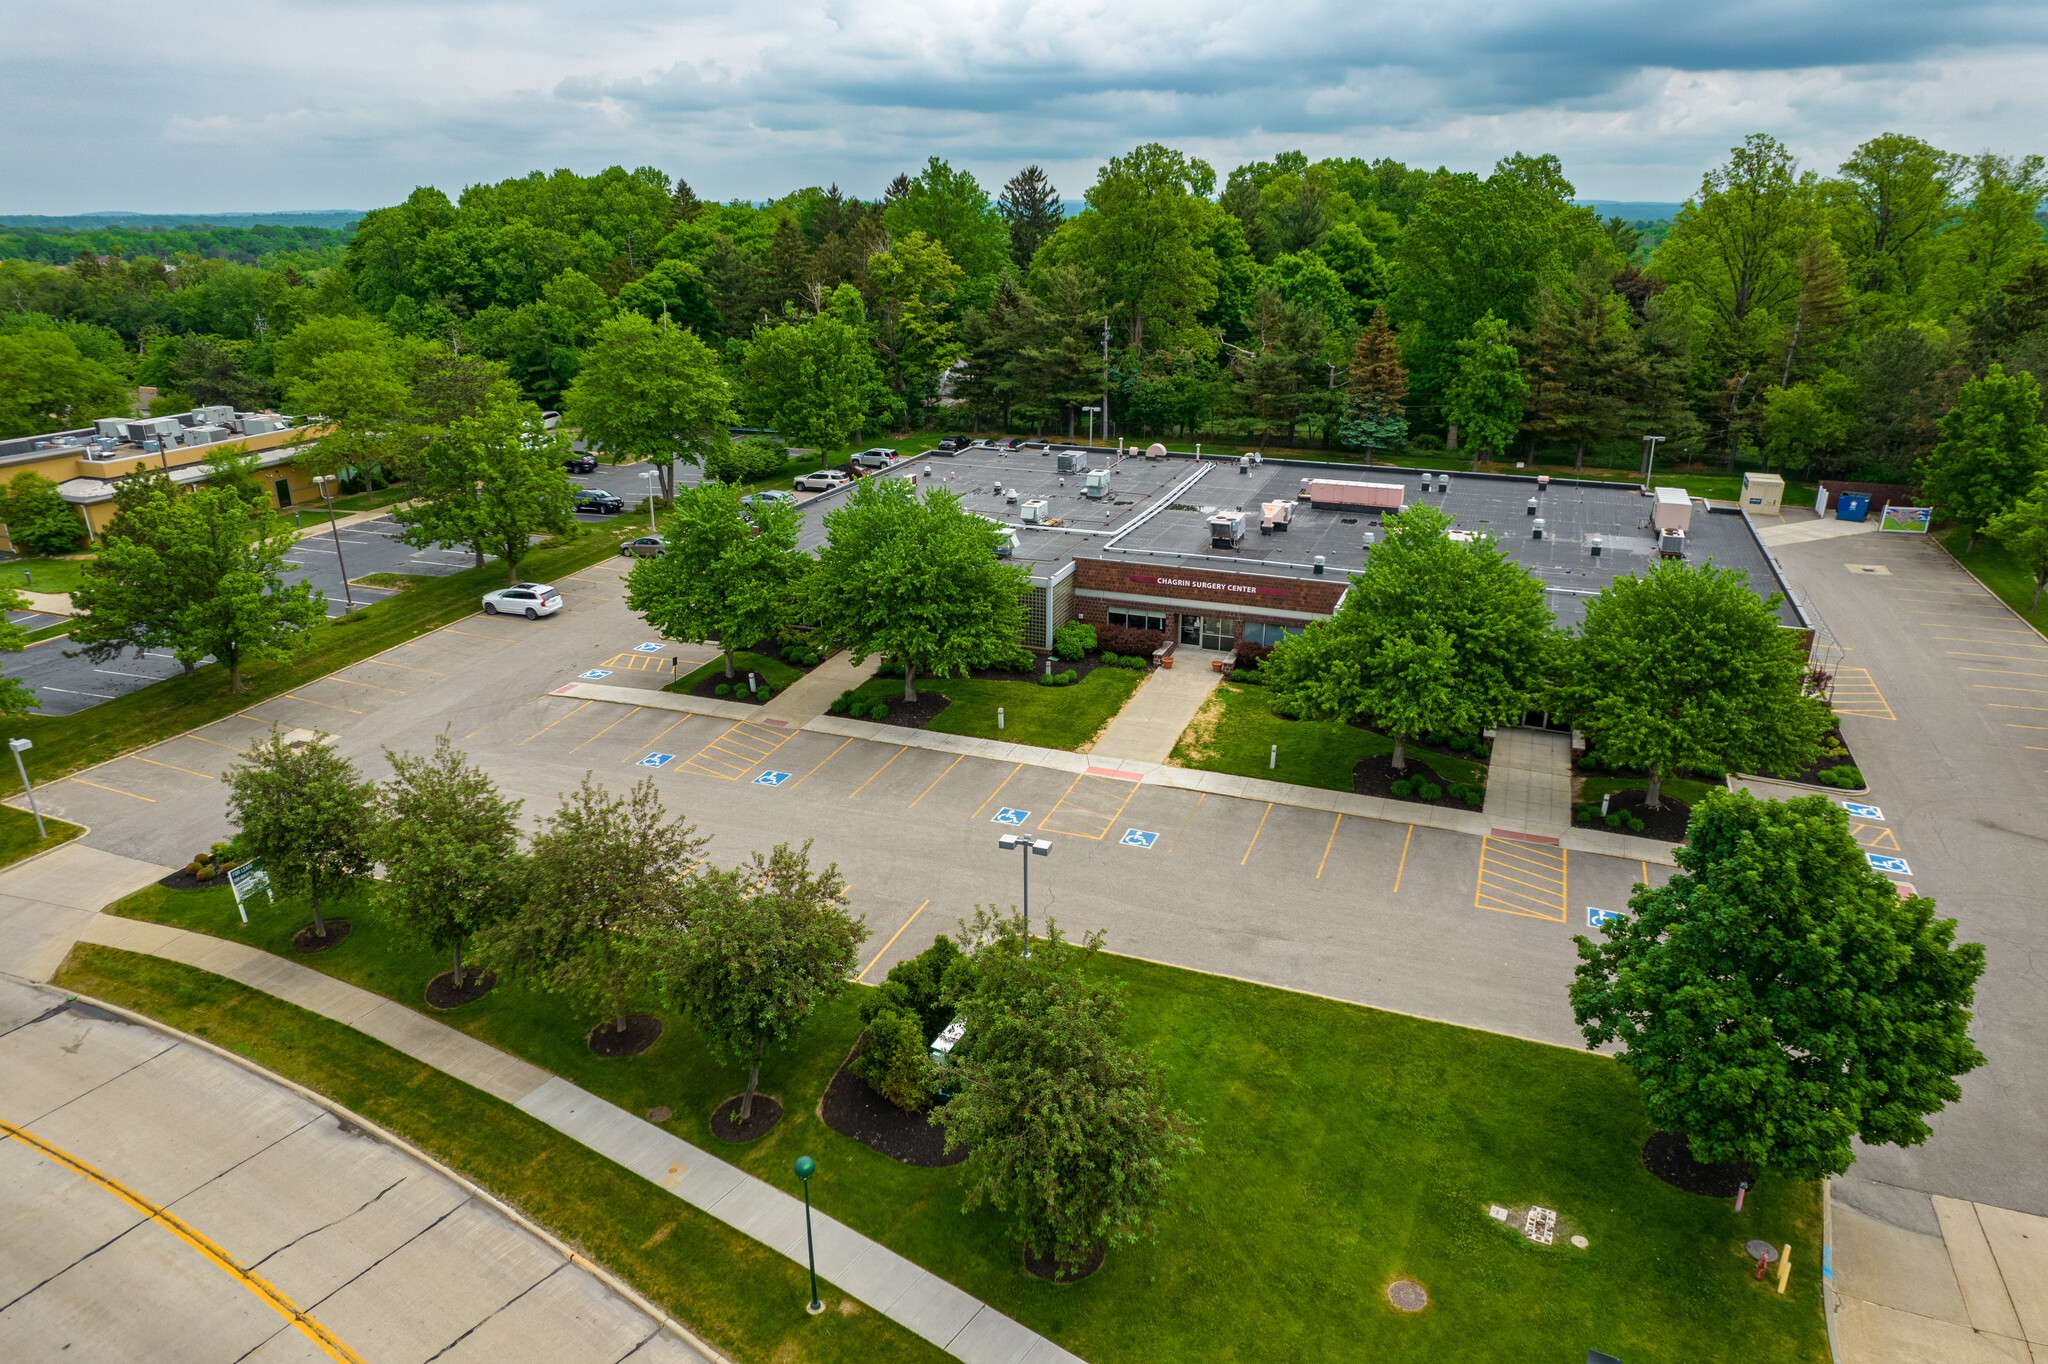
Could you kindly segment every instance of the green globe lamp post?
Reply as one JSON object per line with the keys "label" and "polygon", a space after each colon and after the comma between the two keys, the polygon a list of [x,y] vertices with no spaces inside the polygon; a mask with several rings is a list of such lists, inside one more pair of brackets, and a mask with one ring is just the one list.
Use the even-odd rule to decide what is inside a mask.
{"label": "green globe lamp post", "polygon": [[821,1313],[824,1309],[817,1290],[814,1241],[811,1226],[811,1213],[808,1192],[808,1182],[815,1170],[815,1162],[809,1155],[798,1157],[794,1164],[794,1171],[803,1184],[806,1213],[806,1229],[807,1251],[810,1274],[811,1297],[806,1310],[813,1315]]}

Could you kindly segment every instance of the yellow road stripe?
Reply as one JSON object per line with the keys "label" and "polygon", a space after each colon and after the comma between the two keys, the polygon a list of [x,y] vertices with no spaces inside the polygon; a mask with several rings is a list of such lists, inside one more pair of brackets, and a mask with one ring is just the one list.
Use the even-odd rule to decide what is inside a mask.
{"label": "yellow road stripe", "polygon": [[954,769],[965,755],[963,754],[956,757],[938,777],[915,799],[905,808],[912,809]]}
{"label": "yellow road stripe", "polygon": [[628,714],[615,721],[571,750],[572,755],[583,747],[601,737],[619,724],[639,713],[644,707],[636,706]]}
{"label": "yellow road stripe", "polygon": [[1319,863],[1315,879],[1320,879],[1332,847],[1334,843],[1334,837],[1343,817],[1341,812],[1333,822],[1332,828],[1322,859]]}
{"label": "yellow road stripe", "polygon": [[215,780],[211,775],[197,772],[195,770],[146,758],[136,754],[129,754],[124,756],[133,760],[160,766],[198,776],[208,780]]}
{"label": "yellow road stripe", "polygon": [[841,751],[848,744],[852,741],[850,737],[842,740],[842,743],[803,776],[792,783],[792,787],[800,785]]}
{"label": "yellow road stripe", "polygon": [[563,720],[579,712],[595,702],[586,700],[577,707],[550,722],[525,740],[522,740],[522,746],[545,733]]}
{"label": "yellow road stripe", "polygon": [[155,799],[130,792],[88,781],[75,777],[69,777],[65,779],[86,785],[150,803],[157,803]]}
{"label": "yellow road stripe", "polygon": [[1266,806],[1252,839],[1240,861],[1241,867],[1247,863],[1250,853],[1254,849],[1273,804],[1270,800]]}
{"label": "yellow road stripe", "polygon": [[1411,822],[1404,837],[1402,850],[1397,868],[1397,875],[1393,887],[1393,893],[1398,893],[1405,868],[1405,859],[1408,853],[1409,844],[1415,827]]}
{"label": "yellow road stripe", "polygon": [[[1566,850],[1558,846],[1554,862],[1551,847],[1504,840],[1497,844],[1490,835],[1482,837],[1481,855],[1475,885],[1474,907],[1561,922],[1567,920],[1568,879]],[[1543,873],[1555,870],[1555,880]]]}
{"label": "yellow road stripe", "polygon": [[904,746],[893,755],[872,773],[869,778],[846,797],[849,801],[856,796],[882,772],[890,765],[908,751],[908,746]]}
{"label": "yellow road stripe", "polygon": [[1021,769],[1023,763],[1019,762],[998,786],[994,792],[981,805],[970,818],[971,820],[979,816],[987,807],[994,800]]}
{"label": "yellow road stripe", "polygon": [[55,1165],[70,1170],[154,1222],[199,1253],[282,1316],[331,1359],[343,1364],[363,1364],[363,1360],[329,1329],[296,1306],[281,1290],[243,1267],[221,1247],[165,1209],[153,1203],[77,1157],[10,1123],[0,1120],[0,1132],[19,1141]]}
{"label": "yellow road stripe", "polygon": [[930,903],[929,898],[923,902],[894,934],[890,938],[856,978],[856,983],[863,981],[867,973],[872,970],[902,934]]}

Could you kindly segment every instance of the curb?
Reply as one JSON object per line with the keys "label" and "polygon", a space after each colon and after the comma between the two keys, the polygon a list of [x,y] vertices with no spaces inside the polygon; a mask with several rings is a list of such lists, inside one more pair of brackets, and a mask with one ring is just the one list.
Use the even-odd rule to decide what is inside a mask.
{"label": "curb", "polygon": [[88,996],[67,991],[67,1003],[82,1003],[123,1021],[150,1029],[227,1061],[284,1088],[383,1143],[407,1154],[493,1209],[605,1285],[675,1337],[716,1364],[735,1364],[730,1357],[708,1344],[611,1271],[578,1252],[516,1208],[387,1129],[323,1095],[205,1039],[193,1036],[147,1015]]}
{"label": "curb", "polygon": [[[78,844],[92,833],[91,827],[70,820],[64,820],[82,831],[77,835],[54,846],[7,863],[0,865],[0,874],[8,873],[55,853]],[[10,808],[27,813],[26,807],[13,805],[11,797],[3,802]]]}

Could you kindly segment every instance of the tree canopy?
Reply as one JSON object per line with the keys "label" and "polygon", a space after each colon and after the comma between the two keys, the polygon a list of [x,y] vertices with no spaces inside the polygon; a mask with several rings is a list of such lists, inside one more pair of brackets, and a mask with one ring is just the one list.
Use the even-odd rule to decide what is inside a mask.
{"label": "tree canopy", "polygon": [[627,577],[625,602],[667,638],[697,642],[716,638],[725,656],[725,676],[734,677],[733,653],[768,638],[789,621],[798,604],[806,562],[797,549],[798,516],[790,506],[780,503],[752,506],[743,512],[738,487],[714,481],[681,490],[666,523],[668,544],[662,555],[637,560]]}

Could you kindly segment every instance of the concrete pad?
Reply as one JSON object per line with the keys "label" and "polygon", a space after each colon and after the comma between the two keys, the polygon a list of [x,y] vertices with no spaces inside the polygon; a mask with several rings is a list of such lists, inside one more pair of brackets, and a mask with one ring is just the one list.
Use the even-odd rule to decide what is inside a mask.
{"label": "concrete pad", "polygon": [[[735,1224],[738,1230],[788,1258],[801,1261],[806,1255],[806,1234],[805,1211],[802,1201],[763,1185],[764,1194],[753,1199],[757,1211],[743,1223]],[[731,1195],[720,1206],[732,1201]]]}
{"label": "concrete pad", "polygon": [[[438,1357],[445,1364],[495,1364],[509,1358],[615,1360],[634,1356],[639,1346],[658,1334],[651,1322],[588,1275],[558,1271],[490,1317]],[[693,1351],[669,1358],[701,1360]]]}
{"label": "concrete pad", "polygon": [[1185,666],[1152,670],[1092,746],[1092,753],[1163,764],[1223,676],[1207,667],[1208,655],[1196,650],[1187,656]]}
{"label": "concrete pad", "polygon": [[254,1351],[236,1364],[331,1364],[331,1356],[302,1332],[282,1324],[279,1330]]}
{"label": "concrete pad", "polygon": [[585,682],[572,682],[552,690],[548,695],[569,699],[621,704],[710,716],[731,721],[753,721],[763,718],[763,707],[713,698],[702,698],[650,689],[609,686]]}
{"label": "concrete pad", "polygon": [[[6,1236],[0,1239],[0,1305],[13,1301],[87,1255],[130,1230],[143,1220],[143,1214],[124,1202],[103,1193],[86,1178],[54,1162],[23,1142],[0,1140],[0,1207],[9,1210]],[[0,1339],[5,1335],[5,1318],[0,1316]]]}
{"label": "concrete pad", "polygon": [[1833,1212],[1832,1262],[1837,1288],[1843,1295],[1967,1328],[1972,1323],[1941,1238],[1903,1228],[1838,1203]]}
{"label": "concrete pad", "polygon": [[1847,1364],[2031,1364],[2026,1342],[1975,1332],[1965,1325],[1900,1310],[1844,1295],[1835,1316],[1840,1357]]}
{"label": "concrete pad", "polygon": [[52,1112],[173,1048],[175,1043],[145,1028],[127,1025],[96,1024],[75,1013],[69,1012],[0,1036],[0,1116],[19,1126],[30,1127]]}
{"label": "concrete pad", "polygon": [[754,1182],[740,1170],[560,1078],[554,1076],[516,1102],[519,1108],[626,1168],[666,1188],[694,1206],[709,1209],[743,1182]]}
{"label": "concrete pad", "polygon": [[904,1257],[870,1241],[864,1252],[852,1263],[828,1276],[831,1281],[854,1297],[886,1315],[892,1315],[895,1305],[918,1280],[928,1276],[924,1270]]}
{"label": "concrete pad", "polygon": [[76,909],[97,911],[110,902],[153,884],[173,869],[94,848],[75,841],[40,857],[0,873],[0,895],[17,896]]}
{"label": "concrete pad", "polygon": [[616,1364],[712,1364],[706,1357],[668,1330],[662,1330],[648,1337],[636,1349]]}
{"label": "concrete pad", "polygon": [[167,956],[169,951],[185,933],[174,926],[157,924],[101,913],[93,916],[81,929],[78,941],[155,956]]}
{"label": "concrete pad", "polygon": [[992,1308],[983,1306],[947,1347],[950,1353],[969,1364],[1018,1364],[1041,1339],[1037,1334]]}
{"label": "concrete pad", "polygon": [[496,1097],[514,1103],[551,1078],[546,1071],[388,999],[352,1021],[361,1032]]}
{"label": "concrete pad", "polygon": [[1086,1364],[1080,1358],[1049,1340],[1040,1338],[1017,1360],[1017,1364]]}
{"label": "concrete pad", "polygon": [[1980,1204],[1975,1208],[2002,1280],[2027,1340],[2038,1347],[2048,1346],[2048,1219]]}
{"label": "concrete pad", "polygon": [[876,1244],[833,1218],[813,1210],[811,1226],[815,1242],[816,1259],[819,1275],[842,1287],[846,1287],[841,1276],[850,1271]]}
{"label": "concrete pad", "polygon": [[1978,1330],[2016,1338],[2022,1336],[2022,1327],[1998,1259],[1994,1255],[1975,1204],[1934,1195],[1932,1200],[1952,1269],[1967,1308],[1970,1324]]}
{"label": "concrete pad", "polygon": [[983,1305],[967,1293],[927,1272],[910,1284],[889,1310],[889,1315],[900,1324],[942,1348],[947,1348]]}
{"label": "concrete pad", "polygon": [[827,712],[829,705],[844,691],[856,688],[873,675],[873,659],[858,666],[853,664],[849,654],[842,650],[823,660],[808,673],[758,709],[761,720],[778,719],[797,727]]}

